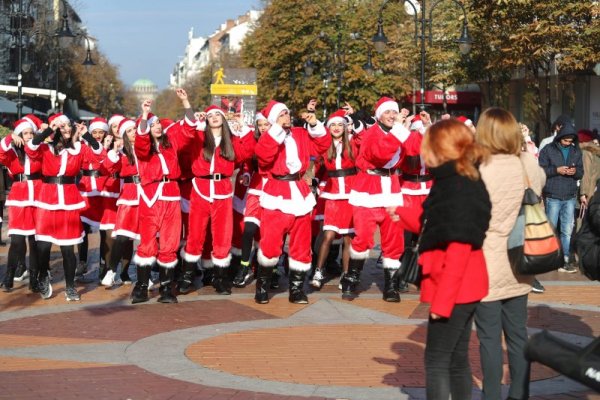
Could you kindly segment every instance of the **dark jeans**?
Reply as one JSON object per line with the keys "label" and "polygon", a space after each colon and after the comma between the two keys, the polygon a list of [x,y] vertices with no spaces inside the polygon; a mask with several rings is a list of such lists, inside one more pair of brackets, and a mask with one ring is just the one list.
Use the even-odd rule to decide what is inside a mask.
{"label": "dark jeans", "polygon": [[468,354],[468,349],[472,326],[473,316],[478,303],[456,304],[449,319],[429,320],[425,353],[426,385],[427,400],[448,400],[451,394],[453,399],[462,400],[472,399],[472,378]]}
{"label": "dark jeans", "polygon": [[504,332],[508,355],[510,378],[511,382],[508,397],[516,399],[528,399],[529,393],[530,363],[525,359],[524,349],[528,339],[527,332],[527,294],[503,300],[488,302],[481,302],[477,308],[475,315],[475,322],[480,343],[480,352],[483,377],[483,387],[482,400],[501,400],[501,381],[503,374],[502,332]]}

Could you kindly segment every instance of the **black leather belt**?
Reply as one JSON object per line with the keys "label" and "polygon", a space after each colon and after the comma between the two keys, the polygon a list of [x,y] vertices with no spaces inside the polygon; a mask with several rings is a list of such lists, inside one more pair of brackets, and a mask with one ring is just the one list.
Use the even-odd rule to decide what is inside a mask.
{"label": "black leather belt", "polygon": [[368,168],[367,173],[371,175],[375,175],[387,177],[394,175],[398,172],[397,171],[396,169],[376,168],[374,169],[369,169]]}
{"label": "black leather belt", "polygon": [[358,171],[357,168],[353,167],[351,168],[342,169],[334,170],[327,170],[327,173],[329,177],[333,177],[337,178],[338,177],[342,177],[356,175]]}
{"label": "black leather belt", "polygon": [[53,184],[75,184],[75,177],[71,176],[44,176],[43,175],[42,180],[44,183]]}
{"label": "black leather belt", "polygon": [[160,179],[153,182],[168,182],[172,181],[166,176],[164,176]]}
{"label": "black leather belt", "polygon": [[23,182],[35,180],[38,180],[42,178],[42,174],[40,173],[29,174],[31,175],[22,174],[18,174],[13,176],[13,181],[16,182]]}
{"label": "black leather belt", "polygon": [[213,174],[201,176],[197,177],[203,179],[208,179],[216,181],[220,181],[225,178],[229,178],[231,176],[224,175],[220,173],[217,173]]}
{"label": "black leather belt", "polygon": [[293,181],[300,180],[301,178],[301,174],[299,173],[293,173],[295,174],[279,175],[272,175],[273,178],[277,180],[286,181]]}
{"label": "black leather belt", "polygon": [[101,176],[100,171],[96,170],[82,170],[81,172],[83,176],[86,176],[98,178]]}
{"label": "black leather belt", "polygon": [[422,175],[414,174],[407,174],[403,173],[402,175],[402,179],[406,181],[415,182],[417,183],[430,181],[433,179],[432,175],[426,174]]}
{"label": "black leather belt", "polygon": [[139,175],[134,175],[132,176],[123,177],[124,183],[131,183],[140,184],[141,182]]}

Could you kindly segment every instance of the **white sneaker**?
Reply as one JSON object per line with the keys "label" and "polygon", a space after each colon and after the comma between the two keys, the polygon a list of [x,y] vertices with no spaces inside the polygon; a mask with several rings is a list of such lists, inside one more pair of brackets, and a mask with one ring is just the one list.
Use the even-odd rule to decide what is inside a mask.
{"label": "white sneaker", "polygon": [[28,278],[30,275],[28,270],[25,270],[23,274],[20,276],[16,276],[14,277],[14,281],[20,282]]}
{"label": "white sneaker", "polygon": [[320,269],[316,269],[313,277],[310,283],[311,286],[317,289],[321,288],[323,284],[324,278],[323,274]]}
{"label": "white sneaker", "polygon": [[101,285],[104,286],[110,287],[114,285],[115,283],[115,278],[116,274],[114,271],[110,270],[108,271],[107,271],[104,277],[101,282]]}

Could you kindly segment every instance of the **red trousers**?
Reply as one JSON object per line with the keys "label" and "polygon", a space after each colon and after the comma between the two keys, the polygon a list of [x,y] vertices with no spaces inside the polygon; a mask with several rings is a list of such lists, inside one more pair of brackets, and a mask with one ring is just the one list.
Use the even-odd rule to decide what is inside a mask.
{"label": "red trousers", "polygon": [[306,271],[310,270],[311,264],[311,213],[301,216],[296,216],[284,213],[278,210],[273,210],[263,209],[260,228],[261,239],[260,240],[260,248],[258,254],[258,260],[260,264],[266,267],[277,265],[278,259],[282,252],[283,240],[286,234],[289,234],[289,266],[290,270],[301,271]]}
{"label": "red trousers", "polygon": [[404,248],[404,243],[403,230],[398,222],[393,222],[384,207],[370,208],[358,206],[354,206],[353,219],[355,235],[351,243],[350,254],[351,258],[356,259],[368,259],[370,249],[374,246],[374,236],[377,226],[379,226],[380,234],[381,246],[383,254],[383,265],[384,269],[397,269],[401,266],[399,260]]}
{"label": "red trousers", "polygon": [[207,228],[210,222],[210,228],[212,235],[212,261],[215,266],[220,267],[228,267],[231,260],[230,252],[231,248],[233,229],[232,198],[220,199],[215,199],[212,203],[199,196],[194,190],[191,195],[189,221],[189,229],[188,236],[184,252],[184,259],[189,262],[195,262],[199,260],[202,254],[203,246],[205,241]]}
{"label": "red trousers", "polygon": [[[180,206],[178,201],[173,201],[157,200],[150,208],[144,201],[140,201],[139,210],[139,227],[141,244],[138,247],[134,261],[137,265],[144,266],[150,266],[156,260],[161,267],[174,268],[177,263],[176,253],[179,245],[181,229],[181,213]],[[157,240],[157,233],[159,236]]]}

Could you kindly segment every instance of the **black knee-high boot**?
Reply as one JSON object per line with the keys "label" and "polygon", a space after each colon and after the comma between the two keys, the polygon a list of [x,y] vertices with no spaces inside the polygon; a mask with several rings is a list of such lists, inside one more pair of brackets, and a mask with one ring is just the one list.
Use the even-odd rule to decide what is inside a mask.
{"label": "black knee-high boot", "polygon": [[159,290],[160,296],[157,301],[163,303],[178,303],[177,297],[172,294],[172,284],[174,281],[175,268],[167,268],[163,266],[159,266],[159,274],[160,286]]}
{"label": "black knee-high boot", "polygon": [[137,280],[132,292],[132,304],[134,304],[148,301],[148,285],[150,274],[151,266],[136,266]]}
{"label": "black knee-high boot", "polygon": [[399,287],[399,269],[384,269],[384,281],[383,300],[387,302],[400,302]]}
{"label": "black knee-high boot", "polygon": [[271,284],[271,280],[273,273],[273,267],[265,267],[259,264],[258,268],[258,272],[256,281],[255,302],[261,304],[265,304],[269,302],[268,290]]}
{"label": "black knee-high boot", "polygon": [[37,243],[34,235],[28,236],[29,248],[29,269],[30,273],[29,284],[29,290],[33,292],[38,292],[39,272],[39,257],[37,247]]}
{"label": "black knee-high boot", "polygon": [[186,294],[191,292],[195,290],[194,281],[197,262],[189,262],[182,259],[182,272],[180,277],[178,281],[178,289],[181,294]]}
{"label": "black knee-high boot", "polygon": [[302,271],[290,270],[289,275],[289,302],[297,304],[308,304],[308,299],[303,289],[306,273],[306,271]]}
{"label": "black knee-high boot", "polygon": [[341,282],[342,284],[342,298],[350,298],[354,297],[358,284],[360,281],[360,275],[362,271],[364,265],[366,261],[365,259],[353,259],[351,258],[349,262],[348,273],[344,275]]}
{"label": "black knee-high boot", "polygon": [[213,286],[218,294],[227,295],[231,295],[231,286],[229,278],[229,271],[230,267],[223,267],[214,265],[213,270],[213,276],[214,274],[213,282]]}

